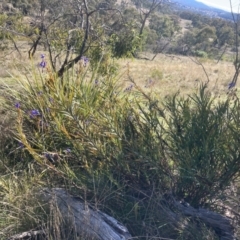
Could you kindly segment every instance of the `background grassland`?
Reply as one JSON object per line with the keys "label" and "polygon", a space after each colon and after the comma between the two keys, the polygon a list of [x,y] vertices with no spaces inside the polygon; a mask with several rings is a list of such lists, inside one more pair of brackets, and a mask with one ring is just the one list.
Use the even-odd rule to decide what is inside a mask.
{"label": "background grassland", "polygon": [[[128,67],[130,74],[141,87],[149,86],[149,80],[154,80],[151,85],[155,92],[159,93],[160,98],[169,95],[171,95],[179,91],[181,95],[184,95],[196,92],[201,83],[206,83],[209,78],[208,89],[214,96],[224,97],[227,92],[228,85],[231,81],[235,71],[232,62],[226,61],[221,61],[217,63],[217,61],[208,59],[199,59],[181,56],[159,54],[154,61],[130,59],[120,60],[120,65],[126,68]],[[127,80],[126,76],[125,80]]]}
{"label": "background grassland", "polygon": [[[183,56],[159,54],[153,61],[142,59],[127,58],[113,61],[119,66],[120,80],[126,88],[129,84],[129,74],[138,85],[146,90],[151,89],[162,97],[173,94],[179,91],[181,95],[184,95],[196,92],[201,83],[206,83],[209,78],[208,89],[214,96],[224,97],[227,92],[228,85],[231,81],[235,71],[232,61],[221,61]],[[36,67],[39,63],[39,55],[36,55],[32,61],[25,57],[20,58],[16,52],[8,56],[1,55],[0,82],[1,85],[15,83],[14,76],[19,79],[19,74],[23,76],[24,79],[30,72],[34,67],[37,75],[38,71]],[[148,53],[140,55],[141,57],[150,59],[154,56]]]}

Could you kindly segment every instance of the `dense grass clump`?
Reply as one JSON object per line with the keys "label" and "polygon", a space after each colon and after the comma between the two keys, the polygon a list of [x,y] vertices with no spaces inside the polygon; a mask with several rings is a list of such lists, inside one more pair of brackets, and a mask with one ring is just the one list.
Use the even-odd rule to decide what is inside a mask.
{"label": "dense grass clump", "polygon": [[206,86],[202,86],[198,94],[183,98],[173,96],[162,102],[152,94],[147,94],[131,80],[127,89],[119,85],[117,77],[106,73],[103,77],[83,71],[77,74],[66,74],[61,80],[49,72],[42,76],[42,81],[21,80],[19,92],[9,89],[6,99],[6,110],[12,112],[13,134],[6,139],[11,142],[11,159],[3,154],[0,170],[7,173],[0,177],[0,193],[3,199],[0,203],[0,226],[4,237],[20,231],[38,227],[50,229],[56,227],[53,223],[54,215],[50,214],[52,210],[43,206],[34,194],[43,187],[63,187],[124,223],[133,236],[145,239],[165,237],[176,239],[215,239],[215,232],[203,224],[182,216],[174,217],[170,214],[176,211],[166,199],[170,196],[178,200],[183,199],[195,207],[204,206],[212,207],[224,192],[239,175],[240,159],[238,148],[239,140],[238,133],[240,121],[239,108],[239,100],[218,102],[211,98]]}

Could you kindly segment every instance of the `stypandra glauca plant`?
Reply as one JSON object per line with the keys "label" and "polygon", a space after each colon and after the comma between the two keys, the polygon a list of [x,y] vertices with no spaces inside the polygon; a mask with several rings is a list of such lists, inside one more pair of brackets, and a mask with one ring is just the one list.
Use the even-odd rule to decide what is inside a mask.
{"label": "stypandra glauca plant", "polygon": [[[81,168],[88,170],[113,167],[117,172],[129,170],[129,178],[138,179],[149,184],[151,174],[141,173],[141,167],[134,161],[135,157],[140,163],[144,162],[145,167],[149,169],[148,162],[153,161],[147,158],[150,152],[154,152],[157,159],[157,144],[153,143],[149,149],[148,142],[155,140],[154,138],[150,139],[151,133],[142,120],[142,116],[139,116],[139,107],[145,105],[137,93],[133,84],[129,84],[127,88],[122,88],[117,82],[117,76],[114,80],[110,75],[104,73],[104,77],[96,75],[94,71],[88,73],[87,66],[85,71],[80,72],[82,73],[69,72],[65,74],[64,80],[59,81],[49,70],[42,72],[42,82],[26,80],[21,82],[22,86],[20,93],[15,97],[15,110],[17,114],[18,132],[17,138],[35,159],[40,164],[44,164],[49,157],[48,153],[55,153],[56,165],[63,163],[60,156],[66,152],[71,156],[71,160],[68,164],[77,164]],[[40,66],[45,69],[46,65],[42,59]],[[46,81],[48,84],[51,77],[51,85],[46,85]],[[55,165],[53,157],[50,162]],[[141,145],[145,145],[143,149]]]}
{"label": "stypandra glauca plant", "polygon": [[[105,210],[118,219],[131,225],[133,219],[136,220],[132,229],[135,234],[139,234],[142,218],[147,216],[145,210],[138,206],[138,199],[134,200],[131,196],[141,188],[147,190],[153,184],[166,183],[161,164],[157,141],[151,134],[152,130],[146,124],[139,113],[139,106],[144,105],[133,84],[123,88],[118,82],[118,76],[108,74],[96,75],[100,72],[89,67],[91,59],[80,72],[75,70],[67,72],[60,81],[46,66],[45,56],[41,56],[40,71],[25,79],[19,79],[19,90],[9,89],[9,96],[7,100],[7,108],[12,111],[16,118],[14,135],[17,143],[21,145],[18,152],[24,152],[24,157],[21,161],[22,166],[33,166],[40,173],[41,186],[65,186],[72,189],[98,207]],[[127,202],[126,195],[131,201]]]}
{"label": "stypandra glauca plant", "polygon": [[[145,93],[132,79],[127,87],[123,87],[120,83],[119,75],[106,71],[101,75],[97,68],[102,66],[87,60],[80,72],[74,69],[65,73],[61,81],[46,67],[45,56],[42,56],[40,72],[19,81],[19,87],[18,91],[9,88],[9,96],[6,100],[7,109],[12,111],[15,118],[15,126],[14,137],[19,146],[18,150],[22,157],[21,161],[12,164],[23,166],[27,169],[34,169],[34,174],[38,173],[36,184],[32,183],[31,191],[37,191],[42,187],[64,187],[73,193],[122,222],[127,226],[133,236],[145,237],[150,236],[178,238],[179,234],[179,226],[168,214],[168,205],[162,202],[163,194],[171,192],[178,199],[183,198],[194,206],[210,204],[213,199],[217,200],[219,192],[224,190],[239,175],[239,155],[237,151],[239,122],[239,104],[238,99],[233,102],[229,100],[219,103],[209,95],[205,86],[201,87],[199,94],[180,99],[178,95],[171,97],[163,102],[152,94]],[[34,223],[49,225],[47,217],[41,217],[41,220]],[[192,236],[186,228],[183,236]]]}

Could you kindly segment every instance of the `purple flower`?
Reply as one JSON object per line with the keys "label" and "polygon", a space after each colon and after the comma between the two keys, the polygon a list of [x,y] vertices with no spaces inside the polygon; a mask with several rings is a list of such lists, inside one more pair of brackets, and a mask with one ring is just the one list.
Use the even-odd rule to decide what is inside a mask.
{"label": "purple flower", "polygon": [[19,147],[20,148],[24,148],[24,144],[23,143],[19,141],[18,143]]}
{"label": "purple flower", "polygon": [[94,82],[95,85],[98,85],[99,84],[99,80],[96,79]]}
{"label": "purple flower", "polygon": [[42,59],[39,65],[42,69],[42,72],[43,70],[46,66],[45,55],[43,54],[41,54],[41,59]]}
{"label": "purple flower", "polygon": [[236,83],[235,82],[231,82],[230,84],[229,82],[228,89],[228,90],[233,89],[231,88],[235,87]]}
{"label": "purple flower", "polygon": [[73,151],[69,148],[67,148],[63,150],[63,153],[65,154],[69,154]]}
{"label": "purple flower", "polygon": [[30,117],[40,116],[41,115],[39,111],[39,110],[34,109],[30,111]]}
{"label": "purple flower", "polygon": [[20,103],[19,102],[14,105],[18,110],[20,107]]}
{"label": "purple flower", "polygon": [[46,61],[44,60],[43,59],[39,65],[41,68],[45,68],[46,66]]}
{"label": "purple flower", "polygon": [[133,87],[133,84],[132,84],[124,90],[124,92],[129,91],[131,91]]}
{"label": "purple flower", "polygon": [[89,62],[89,58],[85,57],[87,56],[82,56],[81,59],[83,61],[83,65],[85,68],[88,62]]}
{"label": "purple flower", "polygon": [[47,160],[54,164],[55,163],[59,160],[59,154],[57,153],[52,153],[44,152],[43,155]]}
{"label": "purple flower", "polygon": [[52,157],[53,157],[51,153],[44,153],[44,157],[51,162],[54,162]]}

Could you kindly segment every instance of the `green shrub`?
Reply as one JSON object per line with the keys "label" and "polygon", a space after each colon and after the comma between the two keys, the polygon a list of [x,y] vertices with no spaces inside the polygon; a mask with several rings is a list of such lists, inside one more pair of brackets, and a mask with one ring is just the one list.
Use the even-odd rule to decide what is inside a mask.
{"label": "green shrub", "polygon": [[204,58],[208,58],[208,53],[204,51],[198,50],[196,52],[195,50],[195,55],[198,57]]}
{"label": "green shrub", "polygon": [[221,102],[216,102],[207,91],[206,86],[202,86],[198,95],[193,95],[185,99],[176,96],[169,99],[165,105],[166,110],[165,125],[165,129],[167,148],[169,159],[173,163],[175,171],[175,192],[178,197],[183,198],[194,206],[197,207],[205,204],[216,198],[220,191],[224,190],[233,180],[239,176],[240,158],[238,150],[239,141],[238,132],[240,120],[239,107],[239,101],[237,100],[233,103],[228,100]]}

